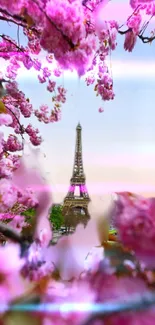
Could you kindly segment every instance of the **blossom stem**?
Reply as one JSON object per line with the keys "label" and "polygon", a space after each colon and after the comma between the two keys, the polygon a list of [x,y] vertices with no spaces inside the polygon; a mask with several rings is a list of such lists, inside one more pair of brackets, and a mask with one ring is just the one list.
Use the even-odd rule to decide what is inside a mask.
{"label": "blossom stem", "polygon": [[33,240],[32,241],[32,236],[26,237],[25,237],[17,232],[13,230],[13,229],[1,222],[0,223],[0,233],[2,233],[6,238],[11,240],[12,241],[19,244],[21,249],[21,256],[22,258],[25,254],[25,253],[29,247]]}
{"label": "blossom stem", "polygon": [[5,223],[0,222],[0,232],[7,238],[17,243],[21,244],[22,240],[23,241],[22,237],[19,233],[15,231],[11,228],[4,224]]}
{"label": "blossom stem", "polygon": [[49,22],[50,24],[54,26],[57,31],[60,32],[64,39],[66,40],[70,47],[72,49],[76,48],[76,44],[75,46],[70,39],[64,34],[62,30],[57,27],[57,26],[50,18],[39,4],[37,0],[33,0],[36,4],[38,6],[39,10],[43,12],[46,18]]}
{"label": "blossom stem", "polygon": [[[5,10],[1,8],[0,9],[0,13],[6,16],[0,16],[0,20],[7,21],[5,22],[10,22],[19,26],[24,27],[22,28],[27,28],[27,21],[23,18],[25,17],[21,17],[17,15],[12,15],[8,12]],[[36,28],[32,26],[30,27],[28,28],[37,34],[39,34]]]}
{"label": "blossom stem", "polygon": [[[151,37],[143,36],[142,34],[138,34],[137,37],[144,43],[151,43],[154,39],[155,41],[155,35]],[[124,31],[118,30],[118,33],[121,35],[127,34],[127,33],[132,31],[132,29],[130,28]]]}
{"label": "blossom stem", "polygon": [[4,34],[0,34],[0,36],[1,38],[15,46],[18,50],[18,51],[23,52],[23,50],[16,44],[10,39],[5,35]]}
{"label": "blossom stem", "polygon": [[13,111],[8,107],[7,108],[7,109],[10,113],[11,111],[12,116],[13,115],[17,122],[19,126],[20,131],[20,135],[22,139],[22,151],[24,148],[24,140],[25,140],[22,131],[23,133],[23,129],[24,130],[22,125],[21,124],[19,120]]}

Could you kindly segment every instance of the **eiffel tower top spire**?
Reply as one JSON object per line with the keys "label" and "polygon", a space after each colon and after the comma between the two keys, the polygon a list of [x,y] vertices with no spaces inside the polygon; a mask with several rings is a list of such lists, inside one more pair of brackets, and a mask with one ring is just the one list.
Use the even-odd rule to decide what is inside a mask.
{"label": "eiffel tower top spire", "polygon": [[82,128],[80,122],[78,122],[78,124],[76,128],[76,130],[82,130]]}

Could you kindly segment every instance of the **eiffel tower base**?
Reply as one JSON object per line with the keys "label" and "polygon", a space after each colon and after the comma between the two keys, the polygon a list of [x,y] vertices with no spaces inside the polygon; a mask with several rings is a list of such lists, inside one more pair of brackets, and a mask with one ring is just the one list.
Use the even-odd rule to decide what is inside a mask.
{"label": "eiffel tower base", "polygon": [[75,230],[78,224],[83,224],[85,228],[87,224],[90,219],[90,216],[88,212],[88,205],[89,201],[85,200],[84,203],[82,199],[81,200],[73,198],[72,200],[66,198],[64,201],[64,205],[63,208],[62,213],[64,217],[64,225],[66,229],[70,230],[71,228]]}

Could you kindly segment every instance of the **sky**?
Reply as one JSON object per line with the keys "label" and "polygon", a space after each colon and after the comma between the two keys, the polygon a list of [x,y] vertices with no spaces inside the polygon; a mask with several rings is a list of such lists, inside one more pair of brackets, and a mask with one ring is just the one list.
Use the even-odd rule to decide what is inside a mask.
{"label": "sky", "polygon": [[[86,182],[89,194],[92,199],[96,197],[105,200],[112,192],[125,190],[139,193],[148,196],[154,196],[155,190],[155,84],[155,42],[150,45],[138,41],[135,48],[131,54],[124,51],[123,46],[124,36],[118,36],[118,48],[112,54],[111,60],[114,85],[115,99],[110,102],[102,102],[100,98],[96,97],[93,87],[87,87],[83,80],[79,80],[77,76],[72,73],[65,73],[57,82],[67,88],[67,101],[63,108],[61,121],[57,123],[46,125],[37,122],[35,118],[32,121],[33,125],[39,126],[39,128],[44,140],[41,150],[41,167],[46,175],[48,182],[52,189],[54,200],[56,202],[61,202],[67,193],[72,172],[74,158],[76,125],[80,122],[82,126],[82,139],[84,168],[86,176]],[[22,70],[18,79],[20,87],[30,99],[36,109],[42,104],[47,104],[52,107],[51,97],[44,85],[40,85],[34,72]],[[129,0],[112,0],[107,6],[103,14],[104,19],[119,19],[121,24],[131,12],[130,8],[128,5]],[[2,24],[5,33],[15,37],[17,31],[11,27]],[[104,113],[98,113],[98,109],[101,105],[104,109]],[[124,12],[123,21],[122,16],[121,12]]]}

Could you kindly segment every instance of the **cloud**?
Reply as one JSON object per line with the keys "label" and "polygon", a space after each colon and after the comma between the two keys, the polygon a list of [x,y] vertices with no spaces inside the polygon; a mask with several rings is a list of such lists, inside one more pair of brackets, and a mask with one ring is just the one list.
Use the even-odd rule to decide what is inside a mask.
{"label": "cloud", "polygon": [[[118,60],[112,60],[111,65],[112,63],[112,70],[113,78],[116,79],[128,79],[132,78],[136,79],[145,78],[145,79],[149,78],[154,79],[155,63],[155,61],[151,61],[147,62],[148,61],[132,60],[125,60],[122,62]],[[19,70],[18,77],[18,81],[27,80],[37,80],[37,75],[40,73],[34,69],[28,70],[23,67],[22,66]],[[67,79],[78,79],[76,71],[73,72],[69,71],[64,71],[64,78]],[[43,66],[47,66],[50,68],[48,69],[53,68],[52,65],[43,62]],[[4,64],[1,70],[1,71],[5,71],[5,66]],[[86,77],[82,78],[84,80],[85,78]]]}
{"label": "cloud", "polygon": [[[88,192],[90,192],[92,196],[93,195],[99,195],[117,192],[127,191],[132,192],[144,193],[151,192],[155,192],[155,185],[140,183],[141,184],[134,182],[136,183],[126,182],[101,182],[99,183],[88,183]],[[66,193],[66,190],[67,184],[56,184],[55,187],[55,193]],[[34,184],[33,186],[33,190],[35,188],[38,192],[43,190],[43,187],[40,187],[40,188]],[[51,191],[53,188],[53,186],[50,186],[45,188],[45,190],[47,190]]]}

